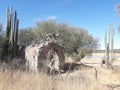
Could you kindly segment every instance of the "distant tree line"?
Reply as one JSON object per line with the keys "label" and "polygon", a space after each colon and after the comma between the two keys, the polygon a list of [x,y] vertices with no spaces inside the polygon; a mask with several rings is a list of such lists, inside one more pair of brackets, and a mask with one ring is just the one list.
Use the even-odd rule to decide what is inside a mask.
{"label": "distant tree line", "polygon": [[70,26],[68,24],[64,23],[58,23],[54,20],[45,20],[47,21],[37,22],[36,21],[35,27],[31,28],[28,28],[19,30],[19,44],[28,45],[32,43],[40,43],[44,41],[46,37],[47,32],[48,33],[53,33],[51,34],[57,33],[59,34],[57,38],[57,43],[61,45],[65,48],[65,54],[72,57],[76,60],[80,60],[82,58],[86,56],[84,55],[90,55],[94,49],[96,49],[98,46],[98,39],[95,38],[91,35],[84,29],[76,27]]}

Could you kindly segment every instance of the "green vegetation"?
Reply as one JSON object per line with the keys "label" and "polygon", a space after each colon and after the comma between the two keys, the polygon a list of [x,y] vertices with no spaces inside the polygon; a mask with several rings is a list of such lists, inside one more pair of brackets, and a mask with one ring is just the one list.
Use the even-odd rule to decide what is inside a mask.
{"label": "green vegetation", "polygon": [[59,35],[57,39],[57,43],[61,44],[65,49],[66,56],[67,55],[73,57],[74,59],[79,61],[82,58],[86,55],[92,54],[91,53],[92,51],[97,48],[98,44],[98,40],[94,38],[93,37],[93,36],[89,34],[86,30],[81,28],[70,26],[68,24],[64,23],[58,23],[54,20],[46,20],[48,21],[36,22],[36,24],[34,28],[21,29],[19,32],[19,43],[28,45],[32,43],[40,43],[44,41],[46,37],[47,32],[48,33],[53,33],[51,34],[58,33]]}
{"label": "green vegetation", "polygon": [[27,29],[23,29],[19,30],[19,35],[18,36],[19,42],[18,40],[19,44],[24,45],[28,45],[32,43],[32,41],[36,39],[36,38],[32,29],[33,28],[29,28]]}
{"label": "green vegetation", "polygon": [[12,8],[7,7],[9,8],[7,8],[6,19],[6,30],[4,39],[4,43],[2,45],[2,58],[5,59],[6,57],[10,57],[13,58],[17,56],[17,54],[18,50],[17,52],[18,47],[17,43],[18,39],[18,26],[19,20],[17,19],[17,15],[16,11],[14,12],[12,12]]}

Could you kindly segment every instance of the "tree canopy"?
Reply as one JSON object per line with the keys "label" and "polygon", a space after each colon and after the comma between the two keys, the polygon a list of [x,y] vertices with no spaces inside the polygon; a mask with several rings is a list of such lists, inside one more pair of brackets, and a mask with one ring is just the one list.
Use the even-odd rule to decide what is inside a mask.
{"label": "tree canopy", "polygon": [[37,43],[35,42],[39,43],[43,42],[45,40],[47,32],[48,33],[53,33],[51,34],[58,33],[59,35],[57,39],[57,43],[58,43],[64,47],[65,49],[65,53],[70,56],[75,57],[76,60],[80,60],[82,58],[87,54],[90,54],[92,51],[93,50],[97,48],[98,44],[98,39],[94,38],[93,36],[89,34],[87,30],[81,28],[70,26],[66,23],[58,23],[54,20],[46,20],[48,21],[36,22],[36,23],[35,27],[26,29],[23,29],[19,31],[19,42],[23,44],[27,44],[28,45],[32,43]]}
{"label": "tree canopy", "polygon": [[34,35],[35,35],[33,31],[33,28],[28,28],[26,29],[20,29],[19,32],[18,39],[19,39],[18,43],[24,45],[28,45],[32,43],[32,41],[36,39]]}

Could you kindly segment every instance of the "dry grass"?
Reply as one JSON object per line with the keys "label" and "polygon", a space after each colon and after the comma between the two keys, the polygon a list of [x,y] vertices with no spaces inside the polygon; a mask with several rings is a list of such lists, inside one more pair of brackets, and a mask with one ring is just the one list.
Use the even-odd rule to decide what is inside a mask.
{"label": "dry grass", "polygon": [[52,76],[48,76],[44,74],[38,73],[32,73],[20,72],[16,72],[12,73],[6,70],[7,71],[0,71],[0,90],[101,90],[102,88],[102,87],[94,78],[94,76],[87,76],[82,74],[82,72],[79,76],[78,74],[75,75],[69,74],[66,79],[66,75],[65,74],[63,75]]}
{"label": "dry grass", "polygon": [[[112,85],[112,86],[116,85],[120,85],[120,72],[106,69],[97,67],[97,79],[96,77],[96,73],[95,68],[85,67],[83,67],[78,70],[75,71],[68,74],[67,73],[59,75],[51,76],[45,75],[47,74],[39,73],[31,73],[20,71],[16,71],[12,72],[8,70],[2,71],[4,70],[0,70],[0,90],[120,90],[120,87],[119,87],[112,89],[110,88],[112,87],[108,87],[105,85]],[[94,60],[93,60],[89,63],[94,63]],[[3,64],[2,68],[4,66]],[[97,62],[98,63],[99,59]]]}
{"label": "dry grass", "polygon": [[[96,80],[95,75],[95,69],[93,68],[84,68],[84,69],[76,71],[73,72],[68,74],[69,75],[64,74],[60,75],[50,76],[40,73],[35,73],[19,72],[20,71],[16,72],[12,73],[13,72],[7,71],[7,70],[3,72],[4,71],[0,70],[0,90],[109,90],[111,89],[104,86],[106,84],[112,84],[110,83],[116,84],[120,84],[120,72],[114,72],[110,70],[105,69],[97,68],[98,73],[98,77]],[[115,90],[119,90],[120,88],[119,89],[115,89]]]}

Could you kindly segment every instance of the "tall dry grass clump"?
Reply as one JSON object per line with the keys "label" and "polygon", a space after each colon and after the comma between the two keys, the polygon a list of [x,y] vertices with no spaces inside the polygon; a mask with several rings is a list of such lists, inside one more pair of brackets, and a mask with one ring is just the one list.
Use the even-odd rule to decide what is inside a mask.
{"label": "tall dry grass clump", "polygon": [[23,72],[17,71],[19,72],[13,72],[6,70],[4,71],[0,70],[0,90],[101,90],[102,88],[99,84],[94,78],[91,74],[91,76],[87,76],[82,74],[77,76],[72,77],[68,75],[67,77],[61,75],[49,76],[45,74],[41,73],[31,73]]}
{"label": "tall dry grass clump", "polygon": [[50,79],[52,78],[45,76],[47,75],[42,74],[34,73],[18,72],[20,71],[16,72],[13,73],[8,71],[3,71],[5,72],[0,71],[0,90],[49,90],[47,89],[52,90],[53,87],[52,87],[54,84],[53,80]]}

